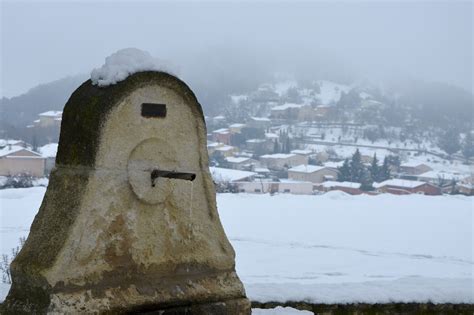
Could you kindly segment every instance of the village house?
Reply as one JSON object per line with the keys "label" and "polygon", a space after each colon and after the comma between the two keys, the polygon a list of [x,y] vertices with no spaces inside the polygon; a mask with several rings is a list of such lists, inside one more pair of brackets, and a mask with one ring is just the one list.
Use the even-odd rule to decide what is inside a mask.
{"label": "village house", "polygon": [[240,123],[237,123],[229,125],[229,130],[231,134],[241,133],[242,128],[243,128],[247,125]]}
{"label": "village house", "polygon": [[271,121],[269,118],[263,117],[250,117],[250,118],[246,125],[251,128],[268,129],[271,125]]}
{"label": "village house", "polygon": [[457,188],[458,192],[467,196],[473,196],[474,194],[474,185],[471,183],[460,183],[456,185],[456,190]]}
{"label": "village house", "polygon": [[317,190],[325,192],[326,192],[334,190],[338,190],[353,195],[358,195],[363,193],[364,192],[360,189],[361,185],[360,183],[351,182],[343,181],[345,182],[331,181],[327,181],[321,183],[314,186],[316,191]]}
{"label": "village house", "polygon": [[302,107],[304,107],[304,105],[297,104],[291,103],[285,103],[285,104],[277,106],[271,108],[271,112],[270,116],[272,119],[291,120],[297,120],[299,116],[299,112]]}
{"label": "village house", "polygon": [[421,163],[414,161],[409,161],[409,162],[401,164],[399,170],[400,173],[406,175],[419,175],[425,173],[429,171],[433,171],[431,167],[423,163]]}
{"label": "village house", "polygon": [[288,154],[279,153],[275,154],[271,154],[263,155],[260,158],[260,162],[268,168],[276,170],[282,170],[298,165],[304,164],[304,165],[308,164],[308,158],[305,156],[294,154]]}
{"label": "village house", "polygon": [[293,180],[308,181],[314,183],[321,183],[328,180],[332,180],[332,181],[336,180],[338,175],[338,171],[332,168],[328,168],[323,166],[309,165],[298,165],[300,166],[293,167],[288,170],[288,178]]}
{"label": "village house", "polygon": [[231,143],[231,134],[230,130],[226,128],[221,128],[223,129],[220,129],[212,131],[212,136],[214,141],[228,145],[232,144]]}
{"label": "village house", "polygon": [[25,174],[36,177],[42,177],[45,173],[45,158],[38,153],[20,146],[11,146],[9,145],[0,150],[0,176],[17,176],[15,175]]}
{"label": "village house", "polygon": [[433,184],[427,182],[417,181],[398,179],[391,179],[378,183],[374,183],[373,187],[377,189],[377,191],[384,193],[388,193],[400,195],[411,194],[418,193],[416,194],[433,195],[441,195],[441,189]]}
{"label": "village house", "polygon": [[291,151],[290,152],[290,153],[304,156],[309,158],[313,153],[313,151],[312,150],[296,149]]}
{"label": "village house", "polygon": [[267,180],[257,180],[249,182],[233,182],[237,187],[237,191],[243,193],[284,193],[304,195],[308,195],[313,194],[313,185],[311,182],[297,181],[285,179],[280,179],[279,181]]}
{"label": "village house", "polygon": [[39,114],[39,119],[35,121],[35,124],[39,127],[51,127],[55,126],[58,127],[61,125],[62,115],[62,111],[48,111]]}
{"label": "village house", "polygon": [[329,114],[331,110],[331,107],[326,105],[317,105],[314,109],[315,117],[318,121],[319,120],[326,118]]}
{"label": "village house", "polygon": [[228,157],[232,156],[238,151],[236,147],[228,145],[221,145],[223,146],[218,146],[214,148],[214,153],[218,152],[223,155],[221,156]]}
{"label": "village house", "polygon": [[257,161],[252,159],[248,157],[238,157],[230,156],[232,157],[228,157],[225,159],[229,168],[240,170],[244,170],[251,169],[256,162],[257,164]]}
{"label": "village house", "polygon": [[209,169],[213,179],[217,183],[230,183],[238,181],[252,181],[257,174],[254,172],[244,171],[224,168],[214,167],[210,167]]}
{"label": "village house", "polygon": [[469,175],[455,172],[437,171],[432,170],[418,175],[417,178],[420,181],[429,182],[439,186],[444,186],[449,184],[454,180],[455,182],[459,182],[463,181],[469,177]]}

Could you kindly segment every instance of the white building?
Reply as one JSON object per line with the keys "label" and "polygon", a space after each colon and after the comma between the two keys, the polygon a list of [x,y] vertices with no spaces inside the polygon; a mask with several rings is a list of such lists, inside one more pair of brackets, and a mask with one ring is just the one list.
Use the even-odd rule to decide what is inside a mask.
{"label": "white building", "polygon": [[322,166],[310,165],[299,165],[289,169],[288,172],[288,178],[295,180],[308,181],[314,183],[321,183],[328,180],[332,180],[333,181],[337,179],[338,173],[336,169]]}
{"label": "white building", "polygon": [[237,187],[238,191],[244,193],[282,193],[299,194],[303,194],[308,195],[313,194],[313,185],[311,182],[295,181],[286,179],[282,179],[279,181],[261,180],[257,180],[250,182],[234,182]]}
{"label": "white building", "polygon": [[280,153],[276,154],[272,154],[262,155],[260,158],[261,163],[265,165],[270,169],[281,170],[298,165],[304,164],[304,165],[308,164],[308,157],[306,156],[295,154],[287,154]]}

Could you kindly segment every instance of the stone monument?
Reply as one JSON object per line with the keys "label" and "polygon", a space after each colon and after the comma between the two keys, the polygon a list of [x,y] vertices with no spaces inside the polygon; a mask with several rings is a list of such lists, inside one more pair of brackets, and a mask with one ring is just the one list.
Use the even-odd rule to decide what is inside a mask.
{"label": "stone monument", "polygon": [[68,314],[84,313],[229,314],[250,314],[250,305],[241,282],[235,271],[235,254],[224,232],[217,213],[214,185],[209,172],[206,144],[206,129],[201,106],[187,85],[175,77],[164,72],[144,71],[132,75],[117,84],[106,87],[97,87],[89,80],[82,84],[71,96],[64,109],[56,166],[51,174],[49,185],[40,209],[32,224],[29,238],[11,266],[13,283],[2,310],[3,314],[35,313]]}

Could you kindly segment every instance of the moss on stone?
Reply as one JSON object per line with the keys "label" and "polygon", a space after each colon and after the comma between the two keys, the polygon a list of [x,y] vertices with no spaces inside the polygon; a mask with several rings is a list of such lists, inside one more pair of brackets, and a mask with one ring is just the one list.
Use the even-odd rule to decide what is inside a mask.
{"label": "moss on stone", "polygon": [[184,82],[169,74],[162,72],[147,71],[134,74],[130,76],[125,80],[113,85],[106,87],[99,87],[92,84],[91,80],[84,82],[71,96],[64,109],[61,127],[60,143],[56,160],[57,164],[68,165],[72,165],[93,166],[95,162],[101,131],[108,114],[113,108],[119,104],[121,100],[137,89],[152,84],[157,84],[164,87],[170,88],[183,98],[185,102],[193,106],[192,111],[204,120],[202,109],[194,94]]}

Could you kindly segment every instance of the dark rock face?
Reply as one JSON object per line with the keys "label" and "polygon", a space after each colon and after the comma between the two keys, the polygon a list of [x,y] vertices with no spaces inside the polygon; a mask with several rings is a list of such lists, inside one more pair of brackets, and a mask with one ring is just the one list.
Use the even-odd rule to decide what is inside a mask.
{"label": "dark rock face", "polygon": [[[4,314],[35,313],[138,313],[163,311],[167,314],[250,314],[250,307],[243,286],[235,272],[235,254],[225,235],[217,213],[214,186],[209,172],[206,144],[206,130],[201,107],[190,89],[180,80],[168,74],[159,72],[141,72],[115,85],[99,89],[88,80],[73,93],[64,110],[56,166],[51,174],[50,183],[25,245],[12,264],[12,287],[2,309]],[[142,103],[166,104],[167,114],[156,117],[141,114]],[[151,179],[150,174],[164,174],[168,176]],[[186,177],[181,173],[194,174]]]}

